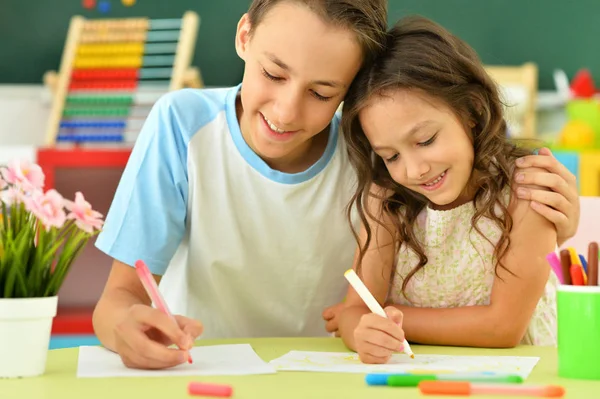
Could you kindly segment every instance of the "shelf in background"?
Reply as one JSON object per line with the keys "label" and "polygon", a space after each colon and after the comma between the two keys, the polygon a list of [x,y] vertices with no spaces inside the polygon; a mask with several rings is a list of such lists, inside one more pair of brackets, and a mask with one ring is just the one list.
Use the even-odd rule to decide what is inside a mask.
{"label": "shelf in background", "polygon": [[95,167],[102,168],[113,167],[124,168],[126,165],[133,148],[85,148],[81,147],[65,148],[55,147],[57,148],[40,148],[37,152],[37,162],[42,169],[45,175],[45,185],[46,189],[54,188],[55,178],[55,170],[58,168],[76,168]]}

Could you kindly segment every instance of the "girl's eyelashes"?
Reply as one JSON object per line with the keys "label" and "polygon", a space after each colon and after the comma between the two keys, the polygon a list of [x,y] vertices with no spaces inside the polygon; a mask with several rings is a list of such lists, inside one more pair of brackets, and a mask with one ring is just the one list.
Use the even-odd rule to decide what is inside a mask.
{"label": "girl's eyelashes", "polygon": [[431,145],[435,140],[437,136],[438,133],[435,133],[431,138],[423,142],[418,143],[418,145],[423,147]]}
{"label": "girl's eyelashes", "polygon": [[263,68],[262,69],[262,74],[268,79],[272,81],[281,81],[283,78],[272,75],[269,73]]}
{"label": "girl's eyelashes", "polygon": [[386,164],[387,163],[391,163],[397,160],[399,155],[397,154],[396,154],[391,157],[385,159]]}
{"label": "girl's eyelashes", "polygon": [[[261,70],[263,75],[264,76],[268,79],[275,82],[279,82],[283,80],[284,80],[284,78],[276,76],[273,75],[267,72],[266,69],[262,68]],[[317,100],[322,101],[328,101],[332,99],[334,97],[330,97],[324,96],[313,90],[311,90],[311,93]]]}
{"label": "girl's eyelashes", "polygon": [[[432,137],[427,140],[426,141],[417,143],[418,146],[425,147],[430,145],[434,142],[437,137],[438,133],[435,133]],[[399,158],[399,154],[394,155],[390,157],[386,158],[381,157],[384,159],[385,163],[393,163],[393,162],[398,160]]]}

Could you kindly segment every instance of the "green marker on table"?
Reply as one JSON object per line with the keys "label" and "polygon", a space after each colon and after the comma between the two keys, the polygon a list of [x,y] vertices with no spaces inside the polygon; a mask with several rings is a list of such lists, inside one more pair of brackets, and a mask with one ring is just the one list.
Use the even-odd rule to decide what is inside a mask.
{"label": "green marker on table", "polygon": [[370,385],[404,387],[414,387],[418,386],[419,382],[429,380],[464,381],[477,383],[482,382],[491,383],[522,383],[523,379],[520,375],[500,374],[472,373],[434,374],[376,374],[368,374],[365,379],[366,383]]}

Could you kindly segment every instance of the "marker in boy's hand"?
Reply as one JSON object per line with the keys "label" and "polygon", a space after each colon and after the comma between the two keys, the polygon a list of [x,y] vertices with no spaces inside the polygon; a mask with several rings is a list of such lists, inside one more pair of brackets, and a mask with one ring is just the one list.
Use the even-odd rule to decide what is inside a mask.
{"label": "marker in boy's hand", "polygon": [[143,261],[139,260],[135,263],[135,272],[151,303],[155,304],[156,308],[140,303],[135,304],[130,306],[121,321],[114,327],[114,348],[126,366],[132,368],[155,369],[169,368],[185,362],[192,362],[189,352],[193,345],[194,341],[202,332],[203,328],[201,322],[185,317],[172,315],[166,303],[159,290],[155,279],[146,265]]}
{"label": "marker in boy's hand", "polygon": [[404,332],[402,328],[403,313],[393,306],[389,306],[384,309],[387,318],[381,316],[375,313],[368,313],[362,316],[359,323],[354,332],[355,347],[360,359],[364,363],[370,363],[379,364],[386,363],[391,357],[393,353],[404,351]]}
{"label": "marker in boy's hand", "polygon": [[[147,294],[156,308],[168,316],[172,321],[172,325],[179,326],[177,321],[171,312],[165,300],[161,294],[156,281],[144,261],[138,259],[135,263],[135,268],[136,272],[139,277],[142,284],[145,289]],[[188,363],[192,363],[192,360],[191,356],[187,350],[187,347],[185,356]],[[188,345],[188,340],[183,339],[183,344],[186,348]],[[182,346],[174,342],[175,345],[179,346],[179,349],[183,349]]]}
{"label": "marker in boy's hand", "polygon": [[[174,316],[176,323],[166,314],[159,310],[142,304],[137,304],[130,307],[122,322],[116,325],[115,333],[115,350],[120,356],[125,366],[132,368],[151,369],[162,369],[172,367],[187,362],[189,358],[188,351],[192,348],[194,340],[202,333],[203,327],[199,321],[178,315]],[[168,348],[174,344],[179,348]]]}

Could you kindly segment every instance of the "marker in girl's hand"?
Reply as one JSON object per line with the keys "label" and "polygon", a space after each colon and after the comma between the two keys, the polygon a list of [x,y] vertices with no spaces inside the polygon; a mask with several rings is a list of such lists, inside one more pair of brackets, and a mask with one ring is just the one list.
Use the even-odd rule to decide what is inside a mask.
{"label": "marker in girl's hand", "polygon": [[[145,263],[141,260],[137,260],[135,263],[135,269],[148,295],[157,308],[171,318],[178,327],[178,324],[175,318],[170,311],[164,299],[160,293],[157,284]],[[187,354],[188,363],[192,363],[192,359],[189,350]]]}
{"label": "marker in girl's hand", "polygon": [[[358,276],[353,269],[348,269],[344,274],[345,278],[347,279],[354,289],[372,312],[381,316],[387,319],[387,316],[384,310]],[[414,354],[411,349],[406,339],[405,339],[403,343],[403,351],[412,358],[414,359]]]}

